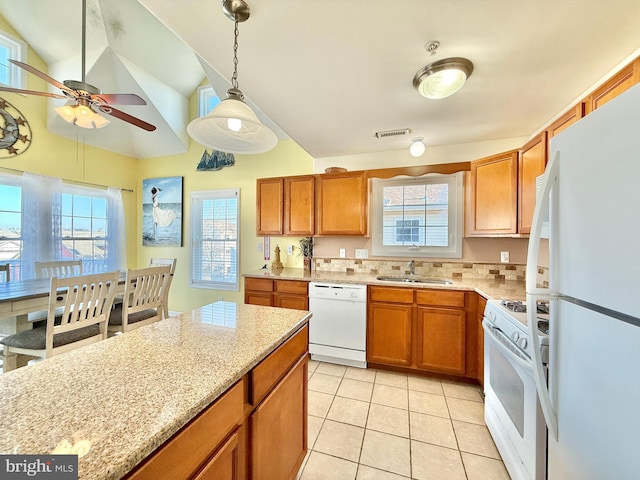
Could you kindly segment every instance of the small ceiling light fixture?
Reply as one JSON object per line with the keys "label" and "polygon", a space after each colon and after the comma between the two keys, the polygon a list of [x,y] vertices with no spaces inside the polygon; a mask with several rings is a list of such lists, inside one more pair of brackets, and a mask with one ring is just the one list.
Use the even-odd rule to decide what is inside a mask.
{"label": "small ceiling light fixture", "polygon": [[426,149],[424,142],[422,137],[414,137],[412,141],[409,151],[412,157],[419,157],[423,155]]}
{"label": "small ceiling light fixture", "polygon": [[444,98],[456,92],[462,87],[473,71],[473,63],[467,59],[459,57],[453,57],[434,62],[424,67],[417,72],[413,80],[413,85],[425,98],[436,99]]}
{"label": "small ceiling light fixture", "polygon": [[76,105],[67,105],[54,108],[58,115],[68,122],[79,127],[88,129],[101,128],[109,124],[111,122],[91,109],[89,100],[79,97]]}
{"label": "small ceiling light fixture", "polygon": [[234,37],[234,71],[231,82],[232,86],[227,92],[227,98],[223,100],[207,115],[191,121],[187,127],[187,131],[190,137],[202,145],[219,151],[236,154],[254,154],[267,152],[275,147],[278,141],[276,135],[267,127],[260,122],[256,115],[244,101],[244,94],[238,87],[237,57],[238,41],[238,23],[246,21],[249,17],[250,11],[248,4],[243,0],[224,0],[222,5],[225,15],[235,22]]}

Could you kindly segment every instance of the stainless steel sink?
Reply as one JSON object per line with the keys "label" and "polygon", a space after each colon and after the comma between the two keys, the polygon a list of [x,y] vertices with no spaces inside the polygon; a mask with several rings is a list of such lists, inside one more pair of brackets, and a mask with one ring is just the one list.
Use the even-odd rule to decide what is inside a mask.
{"label": "stainless steel sink", "polygon": [[404,276],[376,276],[377,280],[384,281],[394,282],[415,283],[424,283],[431,284],[450,285],[454,283],[450,280],[446,279],[441,279],[421,277],[417,276],[406,275]]}

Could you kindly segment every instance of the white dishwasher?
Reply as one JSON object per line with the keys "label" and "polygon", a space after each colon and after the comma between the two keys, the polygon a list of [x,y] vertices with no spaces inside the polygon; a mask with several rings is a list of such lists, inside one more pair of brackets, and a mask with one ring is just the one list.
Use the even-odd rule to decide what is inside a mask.
{"label": "white dishwasher", "polygon": [[310,320],[309,343],[309,349],[312,359],[345,365],[366,368],[366,326],[367,290],[366,285],[326,283],[322,282],[309,282],[309,309],[313,315]]}

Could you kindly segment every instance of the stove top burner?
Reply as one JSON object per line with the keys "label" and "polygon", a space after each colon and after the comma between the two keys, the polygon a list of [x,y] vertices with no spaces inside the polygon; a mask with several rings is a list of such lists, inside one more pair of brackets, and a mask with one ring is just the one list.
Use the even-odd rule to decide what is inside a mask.
{"label": "stove top burner", "polygon": [[[501,303],[503,307],[510,311],[518,313],[526,313],[526,305],[524,302],[516,300],[502,300]],[[549,306],[548,302],[544,301],[537,301],[537,314],[549,314]]]}

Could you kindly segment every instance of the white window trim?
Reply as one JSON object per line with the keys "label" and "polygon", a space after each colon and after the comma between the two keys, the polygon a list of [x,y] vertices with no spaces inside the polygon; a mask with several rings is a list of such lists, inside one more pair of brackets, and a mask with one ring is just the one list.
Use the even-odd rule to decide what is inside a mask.
{"label": "white window trim", "polygon": [[[241,236],[240,201],[240,188],[234,189],[222,189],[202,191],[192,191],[190,196],[191,200],[191,241],[190,264],[190,287],[197,288],[231,291],[239,291],[240,287],[240,240]],[[196,253],[200,259],[201,257],[200,251],[202,244],[201,229],[200,227],[202,219],[202,201],[206,200],[222,198],[229,198],[236,195],[237,201],[237,230],[236,253],[236,274],[235,283],[227,282],[220,282],[200,280],[195,280],[193,267]]]}
{"label": "white window trim", "polygon": [[211,85],[207,86],[202,86],[198,88],[199,113],[199,117],[206,116],[209,112],[209,108],[208,106],[210,97],[219,97],[219,96]]}
{"label": "white window trim", "polygon": [[[0,44],[8,50],[8,58],[21,61],[26,63],[27,51],[28,48],[26,43],[19,39],[3,31],[0,31]],[[24,89],[27,87],[26,82],[26,72],[22,69],[12,64],[8,63],[8,81],[7,85],[11,87]]]}
{"label": "white window trim", "polygon": [[[372,178],[371,233],[372,256],[436,258],[462,258],[462,243],[464,224],[464,176],[463,171],[452,175],[430,174],[419,177],[410,177],[404,176],[391,179],[382,179]],[[412,184],[411,183],[421,184],[428,183],[449,183],[449,207],[448,211],[449,233],[449,246],[445,247],[411,246],[383,246],[383,188],[387,186]]]}

